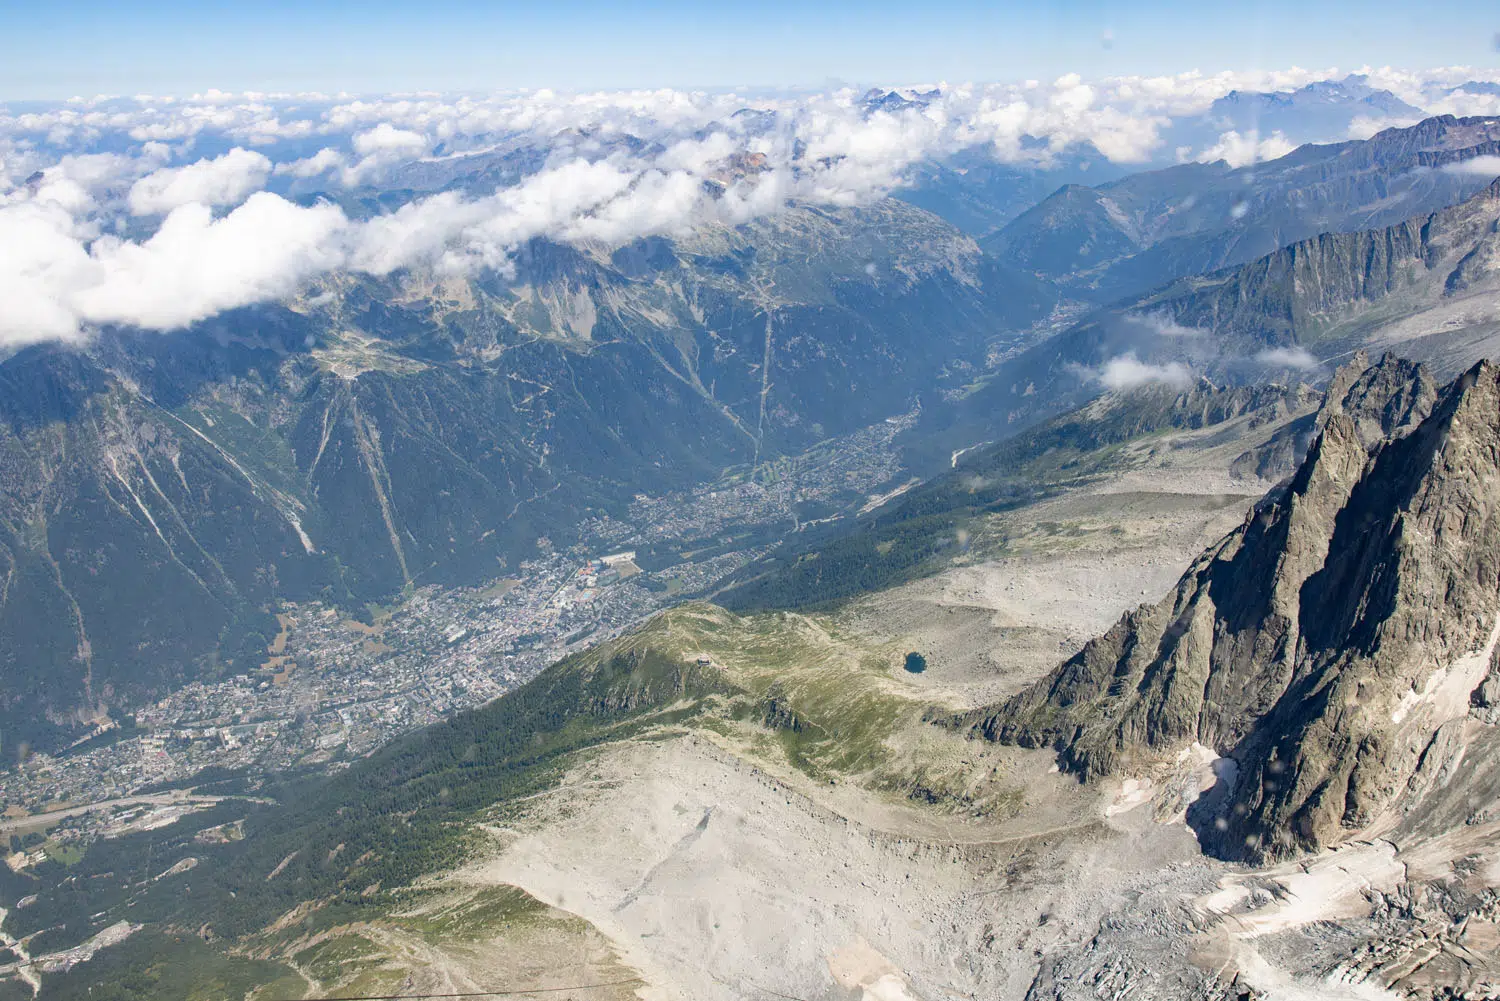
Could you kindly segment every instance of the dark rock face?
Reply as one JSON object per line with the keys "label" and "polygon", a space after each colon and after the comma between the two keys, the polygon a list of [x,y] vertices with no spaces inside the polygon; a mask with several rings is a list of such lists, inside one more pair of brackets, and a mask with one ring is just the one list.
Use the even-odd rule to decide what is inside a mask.
{"label": "dark rock face", "polygon": [[1423,366],[1387,354],[1374,367],[1368,367],[1368,357],[1360,351],[1351,362],[1337,371],[1331,380],[1328,392],[1329,404],[1318,414],[1320,425],[1325,425],[1334,413],[1341,413],[1349,417],[1359,438],[1367,449],[1373,449],[1386,438],[1403,436],[1417,427],[1429,416],[1438,399],[1439,390]]}
{"label": "dark rock face", "polygon": [[1256,505],[1240,528],[1201,556],[1162,602],[1135,610],[1036,685],[996,709],[974,712],[956,722],[989,739],[1059,750],[1064,767],[1084,777],[1151,767],[1195,740],[1234,760],[1238,777],[1189,813],[1207,849],[1228,858],[1258,858],[1336,843],[1352,833],[1391,830],[1416,805],[1404,796],[1415,775],[1452,751],[1454,721],[1467,720],[1472,692],[1486,679],[1500,629],[1500,369],[1482,362],[1435,396],[1420,370],[1390,358],[1354,379],[1342,372],[1321,416],[1322,430],[1292,481]]}
{"label": "dark rock face", "polygon": [[1439,392],[1425,367],[1388,354],[1371,368],[1366,352],[1358,351],[1350,362],[1336,371],[1327,386],[1325,407],[1286,426],[1268,441],[1238,457],[1230,466],[1235,475],[1253,475],[1277,481],[1295,473],[1315,437],[1323,431],[1329,418],[1337,412],[1348,415],[1365,446],[1372,447],[1384,437],[1406,433],[1428,416]]}
{"label": "dark rock face", "polygon": [[803,721],[792,708],[780,683],[776,682],[771,686],[763,700],[762,706],[763,710],[762,723],[768,729],[775,731],[787,731],[793,733],[801,733],[804,729]]}

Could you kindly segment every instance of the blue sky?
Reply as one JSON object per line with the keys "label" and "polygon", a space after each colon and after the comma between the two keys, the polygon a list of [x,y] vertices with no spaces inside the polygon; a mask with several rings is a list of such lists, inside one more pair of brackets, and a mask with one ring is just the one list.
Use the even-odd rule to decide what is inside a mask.
{"label": "blue sky", "polygon": [[484,89],[546,86],[563,89],[769,85],[820,87],[831,81],[857,83],[1048,78],[1073,70],[1086,76],[1230,69],[1379,65],[1496,65],[1500,7],[1491,0],[1437,0],[1418,4],[1385,0],[1318,0],[1209,3],[1180,0],[1044,0],[977,4],[968,0],[894,3],[883,0],[615,3],[580,0],[513,2],[349,0],[115,3],[97,0],[0,0],[0,99],[56,98],[103,93],[185,94],[205,89],[318,90]]}

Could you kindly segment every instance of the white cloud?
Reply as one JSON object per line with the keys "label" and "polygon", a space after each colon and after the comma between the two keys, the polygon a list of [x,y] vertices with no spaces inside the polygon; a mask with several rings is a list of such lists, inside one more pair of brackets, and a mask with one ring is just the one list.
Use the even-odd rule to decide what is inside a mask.
{"label": "white cloud", "polygon": [[1297,346],[1269,348],[1260,352],[1255,356],[1257,361],[1268,366],[1308,371],[1318,368],[1320,364],[1317,358],[1304,348]]}
{"label": "white cloud", "polygon": [[1262,140],[1254,129],[1243,135],[1237,131],[1232,130],[1221,134],[1217,143],[1201,152],[1197,158],[1201,162],[1208,163],[1223,160],[1231,167],[1239,167],[1277,159],[1291,152],[1296,147],[1279,130]]}
{"label": "white cloud", "polygon": [[393,153],[409,156],[419,155],[427,151],[429,144],[426,138],[419,133],[394,127],[389,122],[383,122],[375,128],[369,131],[356,134],[353,138],[352,143],[355,151],[362,156],[384,153]]}
{"label": "white cloud", "polygon": [[227,130],[227,134],[256,146],[269,146],[282,141],[307,138],[317,133],[319,129],[318,123],[308,119],[298,119],[284,122],[272,114],[247,123],[235,126]]}
{"label": "white cloud", "polygon": [[306,278],[339,266],[342,257],[339,242],[347,223],[342,211],[330,204],[303,208],[263,191],[217,221],[206,206],[191,203],[173,211],[151,238],[140,244],[106,238],[95,243],[90,254],[95,266],[89,285],[73,294],[81,318],[89,321],[131,323],[156,329],[170,329],[198,321],[221,311],[290,294]]}
{"label": "white cloud", "polygon": [[692,138],[679,141],[668,147],[655,161],[656,165],[666,170],[679,170],[706,175],[713,167],[723,163],[741,148],[735,137],[726,132],[716,132],[704,138]]}
{"label": "white cloud", "polygon": [[142,178],[134,184],[129,195],[130,211],[136,215],[151,215],[167,213],[182,206],[196,203],[211,206],[235,204],[264,185],[272,169],[271,161],[262,154],[236,147],[217,159],[203,160],[180,168],[162,168]]}
{"label": "white cloud", "polygon": [[65,156],[55,164],[43,170],[39,181],[35,182],[34,195],[35,200],[60,206],[76,216],[101,209],[103,203],[110,200],[114,191],[157,162],[150,151],[146,151],[137,159],[109,153]]}
{"label": "white cloud", "polygon": [[[505,265],[516,246],[533,237],[611,245],[653,233],[679,233],[707,223],[739,224],[775,213],[793,201],[831,206],[865,205],[904,184],[914,163],[978,147],[1002,161],[1042,166],[1085,142],[1120,164],[1172,158],[1161,137],[1175,118],[1200,115],[1230,91],[1286,90],[1342,75],[1336,69],[1085,79],[1074,73],[1046,82],[945,85],[911,105],[870,112],[857,92],[755,95],[658,90],[567,94],[544,90],[477,96],[413,94],[373,98],[209,92],[186,99],[84,99],[11,116],[0,110],[0,282],[8,312],[0,321],[0,342],[70,335],[82,325],[110,321],[163,327],[281,294],[309,275],[345,267],[380,274],[411,266],[448,270]],[[436,178],[471,156],[535,153],[525,171],[482,198],[451,193],[418,197],[391,213],[357,224],[331,208],[305,209],[257,192],[272,175],[296,179],[330,175],[344,185],[368,184],[416,158],[429,158]],[[1480,107],[1492,96],[1462,90],[1466,80],[1500,79],[1500,73],[1465,69],[1413,72],[1365,69],[1371,82],[1420,107]],[[1198,158],[1253,164],[1292,149],[1283,135],[1227,132]],[[1149,365],[1123,355],[1089,376],[1123,386],[1137,380],[1180,383],[1191,375],[1186,365]],[[121,219],[125,213],[164,217],[155,236],[132,242],[104,235],[152,224]],[[197,144],[256,146],[177,167]],[[1196,333],[1161,317],[1136,318],[1160,336],[1186,338]],[[1483,158],[1450,169],[1500,174],[1500,164]],[[240,206],[216,222],[208,209]],[[245,281],[231,281],[230,266],[247,268]],[[1350,127],[1360,130],[1384,126],[1370,118]]]}
{"label": "white cloud", "polygon": [[[322,134],[336,139],[330,146],[352,150],[355,156],[418,156],[440,141],[451,151],[525,135],[541,141],[570,133],[578,143],[606,141],[627,134],[666,146],[707,130],[742,135],[750,122],[734,118],[744,108],[772,114],[776,128],[812,142],[836,122],[875,133],[917,125],[924,134],[922,153],[937,153],[966,144],[989,143],[1003,160],[1036,160],[1085,140],[1120,162],[1138,162],[1159,152],[1161,129],[1174,118],[1201,114],[1230,91],[1284,91],[1345,75],[1337,67],[1280,71],[1203,73],[1198,70],[1171,76],[1126,76],[1089,80],[1070,73],[1049,82],[942,85],[940,94],[915,111],[865,118],[855,91],[790,96],[657,90],[567,94],[545,90],[477,96],[417,94],[350,100],[320,94],[286,95],[209,91],[181,101],[152,98],[83,100],[0,119],[0,134],[23,132],[73,147],[112,134],[146,140],[187,141],[206,133],[265,148]],[[1431,113],[1500,112],[1500,98],[1462,89],[1468,81],[1500,80],[1500,72],[1459,67],[1425,71],[1363,68],[1369,82]],[[1042,143],[1021,145],[1023,135]]]}
{"label": "white cloud", "polygon": [[331,148],[323,148],[313,156],[293,161],[287,161],[276,165],[273,172],[279,176],[290,176],[298,178],[307,178],[317,176],[347,165],[347,158],[340,152]]}
{"label": "white cloud", "polygon": [[1166,114],[1173,117],[1200,114],[1208,110],[1214,101],[1234,91],[1267,92],[1295,90],[1317,81],[1338,78],[1342,73],[1335,67],[1313,70],[1294,67],[1287,70],[1205,73],[1195,70],[1171,76],[1142,77],[1138,76],[1112,78],[1104,81],[1105,101],[1136,113]]}
{"label": "white cloud", "polygon": [[225,310],[289,295],[305,279],[341,265],[347,221],[339,209],[326,205],[304,208],[262,191],[217,221],[207,206],[195,203],[176,208],[149,240],[137,243],[108,236],[93,238],[62,208],[32,201],[0,208],[0,296],[8,305],[0,314],[0,345],[73,338],[87,324],[120,323],[162,330],[178,328]]}
{"label": "white cloud", "polygon": [[343,169],[339,178],[345,186],[352,187],[369,181],[393,165],[421,156],[429,150],[431,144],[424,136],[416,132],[397,128],[385,121],[373,129],[355,134],[352,139],[352,146],[360,158],[356,163]]}
{"label": "white cloud", "polygon": [[6,306],[0,313],[0,346],[70,338],[78,334],[78,320],[68,301],[66,292],[74,276],[88,266],[88,257],[70,212],[55,203],[31,201],[0,207],[0,299]]}
{"label": "white cloud", "polygon": [[706,201],[701,178],[684,171],[663,172],[652,170],[635,179],[628,190],[611,200],[594,213],[578,216],[562,231],[565,238],[615,244],[645,236],[682,233],[690,227],[698,210]]}
{"label": "white cloud", "polygon": [[1346,134],[1347,138],[1353,140],[1367,140],[1382,131],[1393,128],[1404,128],[1415,124],[1420,120],[1407,117],[1384,117],[1356,116],[1351,121]]}
{"label": "white cloud", "polygon": [[1427,106],[1425,110],[1430,114],[1451,114],[1459,117],[1500,115],[1500,94],[1486,93],[1471,93],[1460,87]]}
{"label": "white cloud", "polygon": [[[1459,66],[1413,71],[1389,67],[1375,68],[1367,66],[1354,71],[1364,76],[1371,87],[1388,90],[1407,103],[1422,109],[1429,115],[1450,113],[1459,115],[1487,113],[1483,107],[1469,109],[1455,95],[1469,82],[1493,83],[1500,82],[1500,70]],[[1449,98],[1454,98],[1453,104],[1447,103]]]}
{"label": "white cloud", "polygon": [[406,205],[394,213],[372,219],[361,229],[351,264],[361,270],[381,274],[416,264],[440,265],[446,268],[461,266],[465,260],[492,266],[502,263],[509,248],[548,232],[561,238],[576,237],[582,218],[629,189],[632,173],[606,162],[592,163],[579,159],[531,177],[519,185],[482,199],[466,200],[451,191]]}
{"label": "white cloud", "polygon": [[[466,229],[483,221],[487,212],[484,203],[467,202],[454,192],[445,192],[420,201],[408,203],[392,213],[376,217],[365,224],[353,248],[351,267],[374,274],[386,274],[403,267],[420,264],[437,265],[450,253],[450,244]],[[504,261],[500,252],[486,257],[483,247],[474,244],[470,256],[496,266]]]}
{"label": "white cloud", "polygon": [[1469,176],[1494,177],[1500,177],[1500,156],[1490,155],[1484,155],[1448,164],[1441,168],[1444,172]]}
{"label": "white cloud", "polygon": [[1154,364],[1142,362],[1133,351],[1111,359],[1095,372],[1096,380],[1107,389],[1115,391],[1127,391],[1150,384],[1159,384],[1180,388],[1189,385],[1193,378],[1191,370],[1184,364],[1177,362]]}
{"label": "white cloud", "polygon": [[1179,323],[1164,311],[1142,314],[1134,314],[1123,318],[1128,322],[1144,329],[1157,336],[1178,339],[1186,338],[1191,339],[1201,337],[1209,332],[1205,329],[1185,326]]}

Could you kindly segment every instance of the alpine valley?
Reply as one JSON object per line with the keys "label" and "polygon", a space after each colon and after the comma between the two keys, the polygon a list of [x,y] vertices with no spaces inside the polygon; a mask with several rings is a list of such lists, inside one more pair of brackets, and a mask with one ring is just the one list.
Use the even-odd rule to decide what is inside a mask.
{"label": "alpine valley", "polygon": [[[182,1001],[530,995],[656,999],[1479,999],[1500,996],[1500,281],[1500,118],[1435,114],[1363,76],[1231,93],[1162,125],[1164,140],[1191,151],[1250,121],[1303,144],[1237,163],[1042,136],[932,148],[858,197],[823,190],[861,155],[782,143],[783,113],[745,106],[693,130],[692,143],[735,142],[691,178],[692,225],[624,225],[608,202],[487,256],[472,243],[418,256],[418,221],[538,190],[560,163],[686,162],[682,148],[642,128],[518,130],[383,161],[402,140],[356,135],[340,176],[306,168],[305,130],[267,136],[262,198],[339,217],[345,242],[289,285],[171,324],[121,316],[11,343],[0,359],[0,832],[0,1001]],[[850,95],[841,106],[864,129],[936,129],[954,96],[941,88]],[[36,172],[25,198],[115,152],[105,125],[90,148]],[[181,207],[152,234],[141,210],[92,248],[162,246]],[[609,196],[668,200],[664,166]],[[375,267],[349,245],[379,231],[401,266]],[[777,183],[782,196],[766,211],[743,208],[746,191]],[[1493,93],[1464,82],[1427,104]]]}

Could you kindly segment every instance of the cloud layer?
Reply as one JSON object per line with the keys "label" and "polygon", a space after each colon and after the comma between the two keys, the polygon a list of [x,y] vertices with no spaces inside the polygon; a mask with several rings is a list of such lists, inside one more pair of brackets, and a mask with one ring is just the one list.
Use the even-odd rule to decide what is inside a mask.
{"label": "cloud layer", "polygon": [[164,214],[182,206],[193,204],[216,206],[237,204],[264,185],[272,170],[271,160],[259,153],[236,148],[218,158],[201,160],[182,167],[159,169],[135,182],[131,188],[128,199],[131,212],[136,215]]}
{"label": "cloud layer", "polygon": [[1260,352],[1255,356],[1255,360],[1265,365],[1277,368],[1283,368],[1306,372],[1317,369],[1320,364],[1317,358],[1304,348],[1297,346],[1271,348]]}
{"label": "cloud layer", "polygon": [[[1092,156],[1144,166],[1186,158],[1244,164],[1281,156],[1293,145],[1283,134],[1216,127],[1215,101],[1236,90],[1287,90],[1337,76],[1336,70],[1083,79],[907,88],[873,101],[853,90],[810,94],[714,94],[667,91],[561,94],[543,90],[479,98],[424,94],[375,97],[204,93],[190,98],[96,98],[0,115],[0,347],[79,335],[104,322],[171,330],[237,306],[285,297],[310,277],[345,268],[381,275],[412,266],[452,271],[505,266],[514,248],[532,237],[610,244],[712,224],[737,224],[778,211],[792,201],[830,205],[860,205],[905,184],[914,164],[973,149],[1000,161],[1043,171],[1063,156]],[[1366,70],[1366,80],[1419,107],[1477,111],[1497,99],[1482,83],[1500,75],[1463,70],[1416,73]],[[386,214],[354,218],[332,202],[344,189],[412,191]],[[1166,381],[1180,374],[1118,358],[1099,375],[1122,386],[1136,379]],[[1202,146],[1172,146],[1185,121]]]}
{"label": "cloud layer", "polygon": [[1444,172],[1474,176],[1489,177],[1500,177],[1500,156],[1487,155],[1476,157],[1446,165],[1442,168]]}

